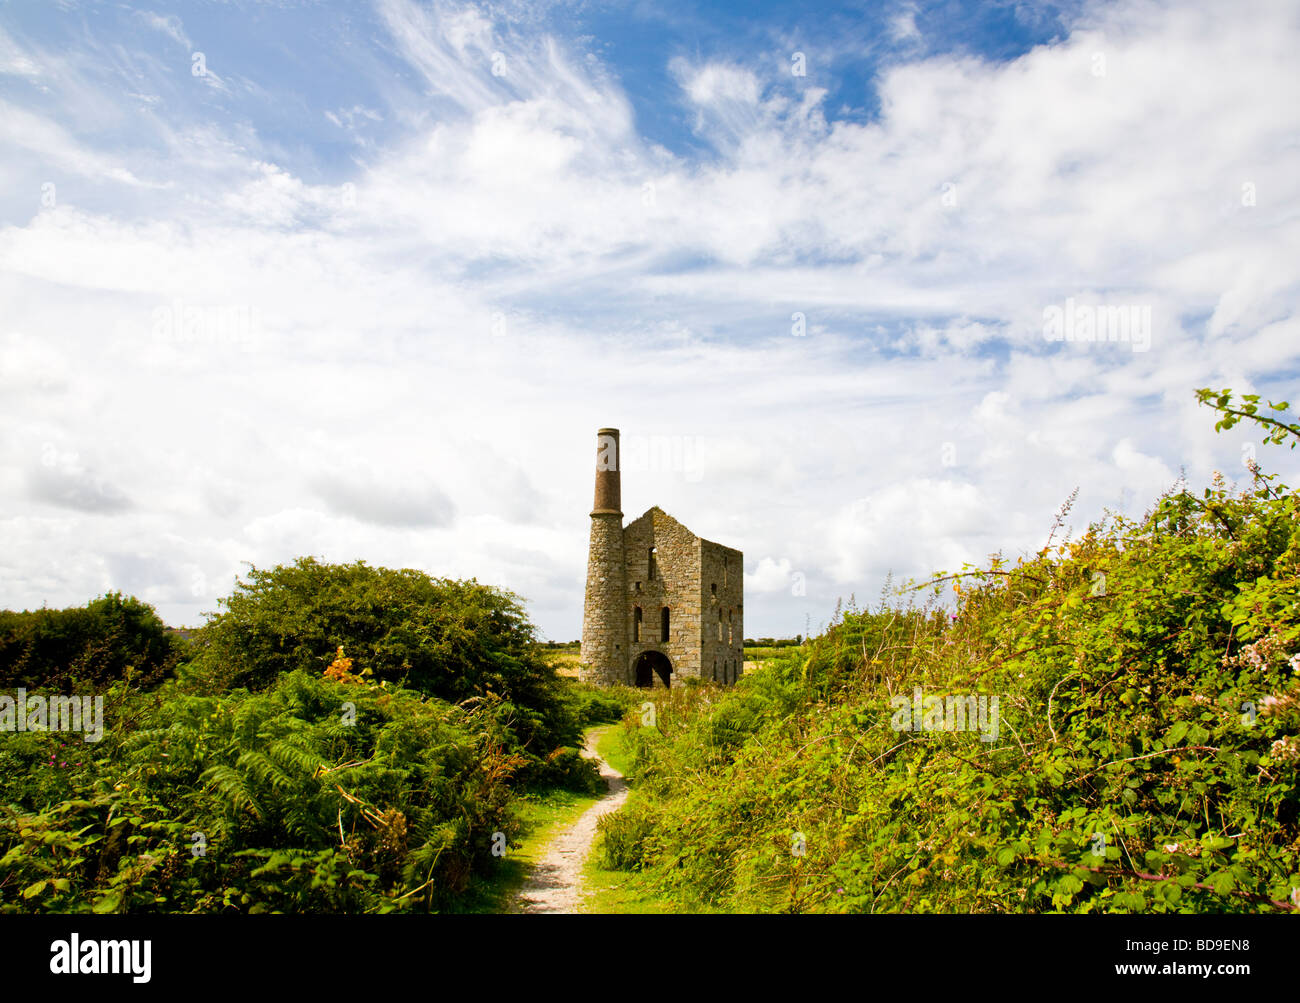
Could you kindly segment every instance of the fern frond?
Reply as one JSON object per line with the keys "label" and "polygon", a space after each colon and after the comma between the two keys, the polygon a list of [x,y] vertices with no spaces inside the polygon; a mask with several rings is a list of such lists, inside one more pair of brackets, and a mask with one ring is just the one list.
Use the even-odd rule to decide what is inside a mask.
{"label": "fern frond", "polygon": [[244,775],[226,764],[218,764],[205,771],[202,776],[203,781],[222,796],[228,807],[233,808],[235,814],[245,809],[260,820],[263,815],[253,794],[246,785]]}

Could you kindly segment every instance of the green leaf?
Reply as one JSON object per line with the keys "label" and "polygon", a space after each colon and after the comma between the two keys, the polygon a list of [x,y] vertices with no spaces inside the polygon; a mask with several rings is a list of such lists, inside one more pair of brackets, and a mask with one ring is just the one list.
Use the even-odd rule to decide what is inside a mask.
{"label": "green leaf", "polygon": [[1224,895],[1233,890],[1236,882],[1231,872],[1225,870],[1220,872],[1213,877],[1210,882],[1216,894]]}

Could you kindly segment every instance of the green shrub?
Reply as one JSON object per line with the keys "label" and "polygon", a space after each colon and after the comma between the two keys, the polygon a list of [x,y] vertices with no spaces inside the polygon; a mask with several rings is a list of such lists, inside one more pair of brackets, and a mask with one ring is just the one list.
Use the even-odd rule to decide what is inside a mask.
{"label": "green shrub", "polygon": [[584,728],[603,723],[618,722],[628,710],[637,704],[645,695],[630,687],[598,687],[573,680],[565,680],[563,689],[565,702],[577,727]]}
{"label": "green shrub", "polygon": [[250,571],[231,596],[221,600],[222,611],[195,634],[192,676],[214,693],[232,687],[263,688],[293,670],[319,675],[334,661],[341,645],[357,671],[377,681],[403,685],[454,704],[485,704],[531,754],[542,757],[578,738],[577,723],[565,708],[559,680],[537,651],[535,633],[515,595],[470,581],[433,578],[419,571],[373,568],[364,563],[326,564],[304,557],[292,564]]}
{"label": "green shrub", "polygon": [[474,875],[487,875],[500,864],[492,853],[493,833],[512,834],[516,828],[510,808],[515,776],[528,760],[509,749],[488,705],[466,709],[385,684],[348,684],[297,671],[285,674],[264,692],[192,693],[174,681],[152,694],[131,694],[141,727],[123,731],[112,718],[102,746],[89,746],[75,774],[76,795],[50,805],[39,800],[64,791],[12,784],[14,775],[0,776],[9,803],[0,817],[0,912],[63,911],[134,912],[382,911],[443,908],[465,891]]}
{"label": "green shrub", "polygon": [[[643,727],[635,712],[624,721],[640,813],[610,822],[610,863],[645,867],[658,892],[685,906],[747,911],[956,912],[1244,912],[1288,910],[1300,873],[1300,495],[1257,471],[1252,486],[1234,490],[1219,478],[1201,493],[1173,490],[1140,519],[1109,515],[1072,542],[1054,539],[1066,511],[1037,555],[936,576],[923,603],[887,601],[874,611],[838,610],[827,633],[768,661],[732,688],[676,689],[658,701],[655,727]],[[982,695],[1000,700],[1000,732],[995,742],[969,732],[897,731],[893,699],[919,688],[927,695]],[[1216,393],[1206,401],[1233,414],[1249,410]],[[653,839],[654,854],[636,852],[643,839]],[[1300,427],[1282,424],[1297,441]]]}
{"label": "green shrub", "polygon": [[601,817],[598,822],[600,863],[607,870],[638,870],[654,862],[659,850],[657,831],[659,823],[652,809],[641,803],[632,803]]}
{"label": "green shrub", "polygon": [[178,657],[179,647],[151,606],[131,597],[112,592],[81,607],[14,612],[0,610],[0,689],[40,687],[67,693],[75,684],[103,685],[131,674],[138,685],[153,685],[170,673]]}
{"label": "green shrub", "polygon": [[541,770],[523,775],[528,782],[540,785],[551,785],[575,792],[592,794],[603,793],[607,788],[595,762],[583,756],[579,750],[571,748],[561,748],[548,757]]}

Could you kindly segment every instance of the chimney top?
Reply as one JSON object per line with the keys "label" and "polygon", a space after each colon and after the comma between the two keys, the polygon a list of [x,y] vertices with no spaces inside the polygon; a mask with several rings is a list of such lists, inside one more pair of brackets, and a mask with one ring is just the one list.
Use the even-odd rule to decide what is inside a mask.
{"label": "chimney top", "polygon": [[621,471],[619,444],[619,430],[611,428],[601,428],[597,435],[597,456],[594,507],[591,515],[606,514],[617,514],[621,519]]}

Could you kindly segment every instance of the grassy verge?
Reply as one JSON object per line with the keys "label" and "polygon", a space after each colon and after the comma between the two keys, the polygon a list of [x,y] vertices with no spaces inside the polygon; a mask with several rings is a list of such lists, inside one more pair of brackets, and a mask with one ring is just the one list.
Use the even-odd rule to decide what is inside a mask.
{"label": "grassy verge", "polygon": [[[582,912],[604,914],[660,914],[682,911],[675,904],[657,894],[646,877],[639,872],[608,870],[601,866],[600,836],[584,863],[583,876],[588,895],[582,906]],[[617,771],[626,775],[633,765],[633,754],[624,741],[625,732],[620,724],[602,726],[592,732],[597,753]],[[634,791],[628,800],[637,797]]]}
{"label": "grassy verge", "polygon": [[554,667],[558,675],[576,679],[579,674],[579,648],[539,648],[538,653],[548,664]]}
{"label": "grassy verge", "polygon": [[589,894],[582,906],[582,912],[602,914],[662,914],[683,911],[672,902],[657,895],[650,885],[648,878],[640,872],[614,871],[606,870],[600,866],[600,853],[594,848],[584,864],[583,876]]}
{"label": "grassy verge", "polygon": [[467,893],[462,909],[456,910],[471,913],[494,913],[511,911],[516,896],[534,865],[542,858],[548,846],[558,833],[599,800],[598,796],[578,793],[558,788],[525,792],[516,803],[517,815],[525,827],[525,834],[511,846],[496,873],[491,879],[481,882]]}
{"label": "grassy verge", "polygon": [[626,776],[631,768],[633,761],[632,754],[623,741],[623,730],[620,724],[600,726],[589,733],[595,738],[595,750],[613,769]]}
{"label": "grassy verge", "polygon": [[[461,911],[475,913],[509,912],[531,869],[541,858],[554,838],[605,795],[580,793],[556,787],[523,792],[515,802],[515,812],[524,829],[524,834],[511,845],[496,874],[489,880],[481,883],[469,893]],[[618,730],[615,725],[603,725],[589,730],[586,734],[599,740]]]}
{"label": "grassy verge", "polygon": [[748,673],[756,670],[767,664],[771,660],[791,651],[798,650],[797,646],[788,645],[784,646],[757,646],[745,645],[744,650],[743,672]]}

